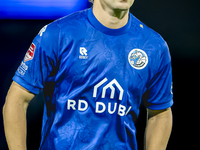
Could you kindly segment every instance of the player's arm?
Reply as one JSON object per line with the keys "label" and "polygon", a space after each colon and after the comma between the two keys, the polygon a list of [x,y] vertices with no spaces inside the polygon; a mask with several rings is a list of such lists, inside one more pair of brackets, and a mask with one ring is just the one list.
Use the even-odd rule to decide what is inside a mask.
{"label": "player's arm", "polygon": [[147,109],[147,123],[145,135],[145,150],[165,150],[167,146],[168,141],[171,133],[172,125],[172,113],[171,108],[167,108],[169,109],[159,110],[155,110]]}
{"label": "player's arm", "polygon": [[26,113],[29,101],[34,98],[34,94],[31,93],[15,82],[13,81],[7,95],[5,104],[4,105],[3,110],[4,128],[9,150],[26,150]]}

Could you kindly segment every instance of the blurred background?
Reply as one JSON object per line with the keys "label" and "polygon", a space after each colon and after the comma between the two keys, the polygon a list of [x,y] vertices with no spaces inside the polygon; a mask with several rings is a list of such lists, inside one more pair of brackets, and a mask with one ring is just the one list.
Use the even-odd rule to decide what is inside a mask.
{"label": "blurred background", "polygon": [[[200,2],[196,0],[135,0],[134,4],[131,9],[131,13],[135,15],[140,20],[151,28],[160,33],[167,42],[169,46],[172,58],[174,95],[174,104],[172,108],[174,121],[172,135],[171,135],[167,150],[188,149],[196,149],[198,145],[198,134],[196,135],[198,128],[198,122],[199,107],[198,103],[200,92],[200,36]],[[59,18],[74,12],[82,10],[91,7],[91,4],[86,0],[0,0],[0,65],[1,69],[0,78],[0,109],[2,109],[8,89],[12,81],[12,78],[30,45],[33,39],[38,33],[41,28],[46,25]],[[42,92],[33,99],[29,106],[27,116],[28,124],[28,131],[27,144],[28,150],[35,150],[39,148],[40,140],[40,134],[44,100]],[[142,104],[140,114],[136,124],[139,150],[143,150],[143,137],[146,124],[146,111]],[[0,150],[8,150],[4,133],[2,114],[0,116]]]}

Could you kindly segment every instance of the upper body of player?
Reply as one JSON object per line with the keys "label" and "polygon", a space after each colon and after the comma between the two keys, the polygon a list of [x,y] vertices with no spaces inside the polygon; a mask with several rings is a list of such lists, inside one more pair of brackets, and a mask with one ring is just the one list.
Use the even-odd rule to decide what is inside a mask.
{"label": "upper body of player", "polygon": [[135,116],[138,116],[142,97],[145,94],[144,103],[147,108],[148,116],[145,138],[145,149],[150,150],[165,150],[170,135],[172,123],[172,118],[171,107],[173,103],[171,89],[172,79],[170,54],[166,43],[160,35],[146,26],[132,15],[129,10],[135,0],[95,0],[92,8],[66,16],[44,27],[34,39],[22,62],[13,78],[13,82],[7,95],[6,102],[4,106],[4,123],[6,136],[9,148],[17,150],[22,150],[26,149],[26,110],[30,100],[43,89],[45,100],[40,149],[43,150],[53,149],[58,150],[62,149],[77,150],[137,150],[136,133],[134,122]]}

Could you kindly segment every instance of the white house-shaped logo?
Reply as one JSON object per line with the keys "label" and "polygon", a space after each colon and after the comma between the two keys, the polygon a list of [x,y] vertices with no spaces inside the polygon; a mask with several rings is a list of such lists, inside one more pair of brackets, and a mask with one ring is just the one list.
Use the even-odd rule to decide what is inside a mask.
{"label": "white house-shaped logo", "polygon": [[[107,84],[107,85],[103,87],[102,96],[100,97],[105,98],[106,92],[106,91],[109,87],[111,90],[111,92],[110,99],[114,99],[115,89],[115,87],[113,85],[115,84],[117,88],[118,88],[120,92],[119,96],[119,100],[122,100],[123,94],[124,91],[120,85],[117,81],[118,80],[114,79],[112,81]],[[109,79],[105,78],[103,80],[96,85],[94,86],[93,97],[96,97],[97,95],[97,89],[101,86],[106,82],[107,82],[107,80]]]}

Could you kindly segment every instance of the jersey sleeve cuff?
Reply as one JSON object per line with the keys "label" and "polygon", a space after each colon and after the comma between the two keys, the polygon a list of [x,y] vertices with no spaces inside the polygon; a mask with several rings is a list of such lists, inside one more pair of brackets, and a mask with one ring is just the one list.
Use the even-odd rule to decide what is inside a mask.
{"label": "jersey sleeve cuff", "polygon": [[166,109],[172,106],[174,102],[173,103],[173,99],[172,98],[169,102],[161,104],[151,104],[146,108],[153,110],[159,110]]}
{"label": "jersey sleeve cuff", "polygon": [[30,92],[34,94],[39,94],[39,93],[41,89],[33,86],[28,83],[20,77],[16,75],[13,77],[13,81],[14,81],[26,89]]}

